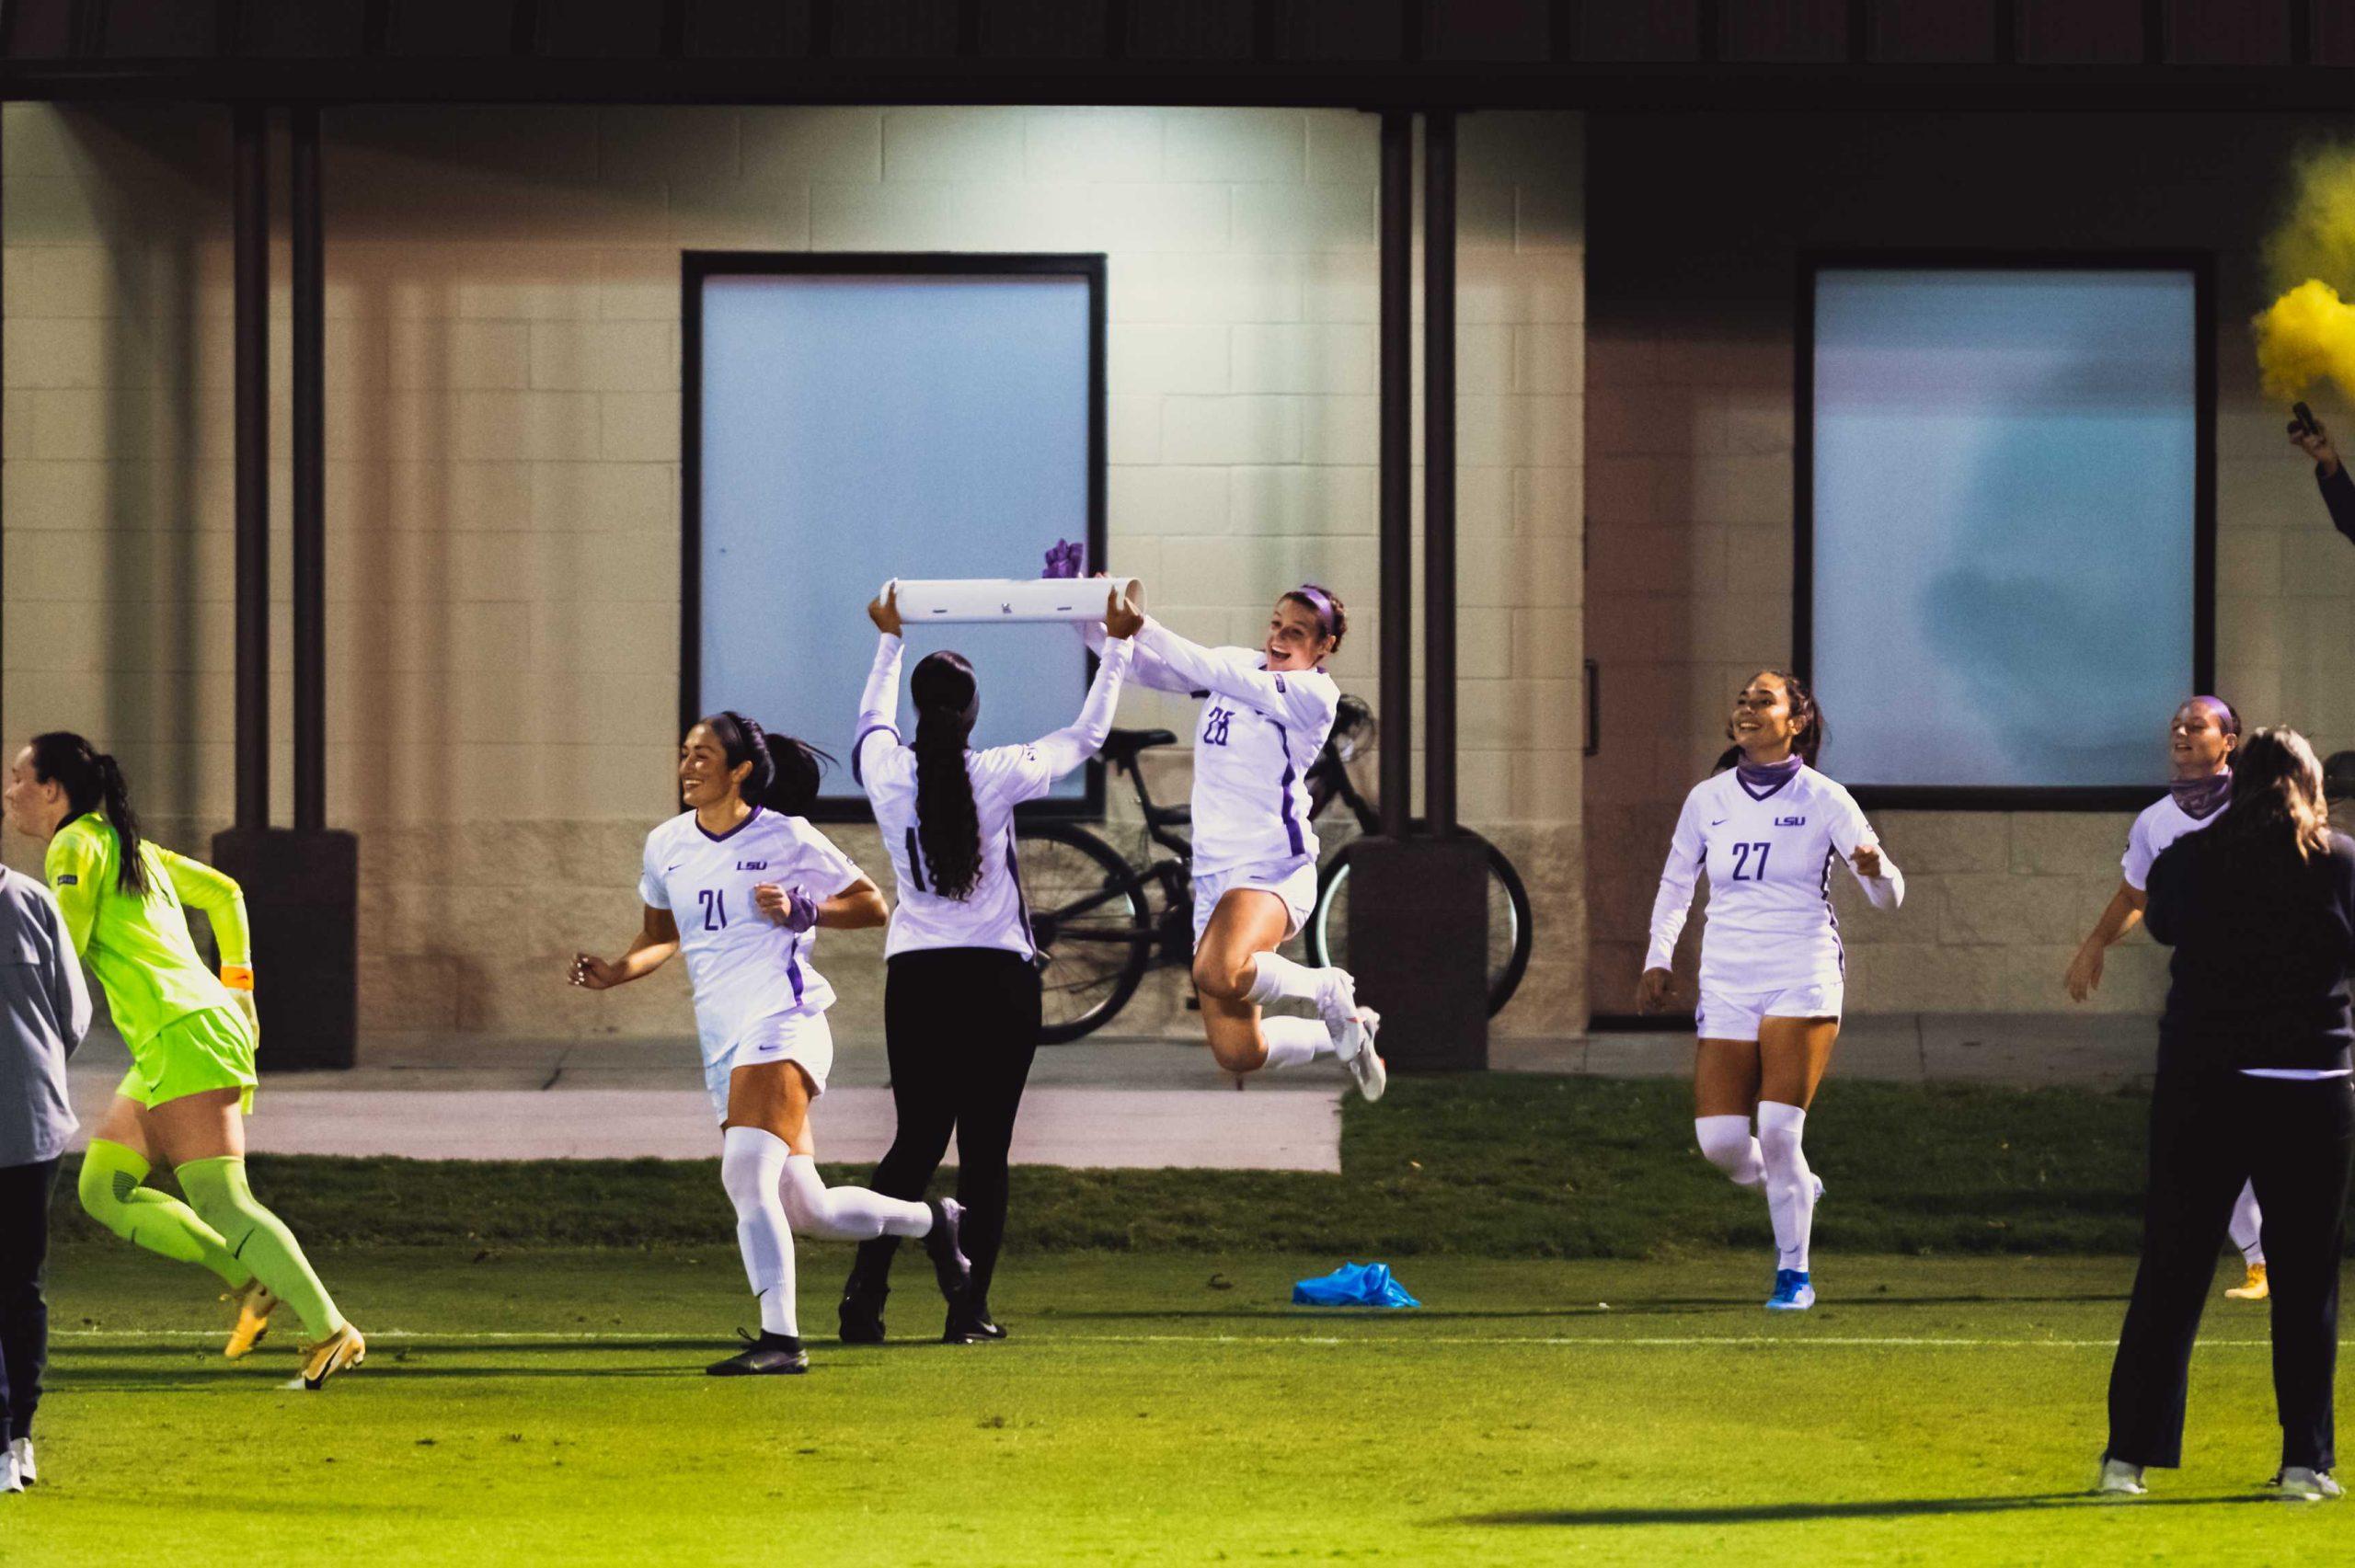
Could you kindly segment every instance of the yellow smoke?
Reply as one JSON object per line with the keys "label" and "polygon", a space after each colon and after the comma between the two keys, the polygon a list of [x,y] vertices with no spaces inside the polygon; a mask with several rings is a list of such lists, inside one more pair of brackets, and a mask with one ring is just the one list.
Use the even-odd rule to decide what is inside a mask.
{"label": "yellow smoke", "polygon": [[2285,292],[2255,320],[2257,353],[2266,397],[2283,404],[2297,399],[2320,379],[2327,375],[2351,395],[2355,395],[2355,306],[2342,301],[2335,289],[2321,281],[2310,279]]}

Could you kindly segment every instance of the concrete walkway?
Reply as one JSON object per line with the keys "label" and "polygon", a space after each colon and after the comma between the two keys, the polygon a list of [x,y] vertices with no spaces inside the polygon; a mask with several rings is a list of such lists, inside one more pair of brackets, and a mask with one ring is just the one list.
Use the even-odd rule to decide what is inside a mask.
{"label": "concrete walkway", "polygon": [[[345,1072],[267,1074],[248,1133],[258,1151],[441,1159],[712,1158],[717,1129],[691,1042],[378,1036],[362,1043],[362,1065]],[[1251,1077],[1244,1093],[1196,1042],[1095,1039],[1040,1050],[1014,1144],[1017,1163],[1105,1168],[1338,1170],[1342,1074],[1328,1067]],[[2152,1022],[2136,1016],[2072,1015],[1890,1015],[1854,1018],[1844,1027],[1832,1070],[1842,1076],[1890,1082],[2119,1087],[2148,1078],[2154,1045]],[[1662,1033],[1493,1041],[1491,1063],[1499,1071],[1612,1077],[1683,1077],[1691,1072],[1692,1036]],[[821,1157],[869,1162],[888,1147],[895,1122],[880,1041],[842,1036],[831,1086],[813,1116]],[[102,1030],[77,1055],[71,1072],[75,1102],[86,1127],[96,1124],[128,1061],[120,1041]]]}

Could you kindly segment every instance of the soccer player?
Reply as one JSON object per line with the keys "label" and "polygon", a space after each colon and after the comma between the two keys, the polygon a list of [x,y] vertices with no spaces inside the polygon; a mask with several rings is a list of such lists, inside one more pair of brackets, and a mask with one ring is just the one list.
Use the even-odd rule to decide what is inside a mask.
{"label": "soccer player", "polygon": [[[247,1181],[242,1117],[251,1110],[258,1032],[248,930],[241,888],[224,874],[144,839],[119,764],[75,733],[37,735],[14,761],[5,803],[11,824],[46,845],[45,874],[78,952],[97,976],[133,1061],[88,1144],[77,1189],[85,1210],[116,1234],[167,1257],[207,1266],[227,1284],[238,1315],[224,1354],[236,1359],[256,1347],[280,1303],[292,1306],[305,1328],[303,1380],[312,1390],[365,1359],[364,1337],[340,1314],[289,1229],[254,1196]],[[199,957],[187,927],[186,907],[206,911],[223,963],[217,978]],[[170,1163],[188,1203],[140,1185],[159,1159]]]}
{"label": "soccer player", "polygon": [[[1379,1099],[1386,1087],[1386,1068],[1373,1045],[1380,1016],[1356,1002],[1353,978],[1339,967],[1315,968],[1283,958],[1274,949],[1301,930],[1316,901],[1319,841],[1309,818],[1305,779],[1334,723],[1340,694],[1321,664],[1340,647],[1348,623],[1342,601],[1319,585],[1304,584],[1277,600],[1259,648],[1203,648],[1145,616],[1130,673],[1142,685],[1204,699],[1196,734],[1191,799],[1194,978],[1209,1045],[1219,1065],[1235,1073],[1302,1065],[1327,1053],[1338,1058],[1367,1101]],[[1263,1005],[1286,999],[1314,1002],[1322,1020],[1262,1016]],[[1091,646],[1103,647],[1103,627],[1086,627]]]}
{"label": "soccer player", "polygon": [[1825,718],[1805,683],[1787,672],[1769,670],[1757,675],[1736,698],[1729,728],[1740,761],[1693,788],[1683,805],[1653,908],[1649,950],[1637,997],[1641,1011],[1657,1011],[1665,1001],[1675,944],[1688,917],[1696,879],[1706,868],[1711,893],[1702,944],[1695,1082],[1695,1131],[1701,1151],[1740,1186],[1765,1189],[1779,1254],[1770,1310],[1804,1311],[1814,1304],[1809,1255],[1812,1217],[1823,1189],[1803,1155],[1806,1115],[1836,1043],[1844,997],[1844,960],[1829,892],[1832,865],[1844,860],[1874,907],[1893,910],[1902,902],[1903,880],[1849,793],[1813,767],[1825,736]]}
{"label": "soccer player", "polygon": [[767,735],[758,724],[730,710],[696,722],[683,740],[677,773],[684,811],[648,835],[638,890],[645,906],[641,932],[617,960],[578,954],[570,973],[573,985],[598,991],[641,979],[684,952],[692,983],[706,1086],[721,1127],[721,1181],[737,1216],[740,1251],[758,1307],[762,1333],[748,1348],[706,1368],[713,1376],[795,1375],[809,1369],[798,1325],[794,1235],[863,1242],[885,1235],[925,1238],[943,1293],[953,1308],[964,1296],[969,1270],[958,1243],[959,1207],[955,1202],[912,1203],[856,1187],[827,1188],[816,1168],[809,1107],[825,1090],[834,1051],[825,1014],[834,992],[808,959],[819,928],[851,930],[883,925],[888,912],[879,889],[802,816],[816,795],[823,756],[798,740]]}
{"label": "soccer player", "polygon": [[[2149,872],[2157,856],[2178,839],[2207,827],[2229,801],[2233,759],[2243,727],[2235,711],[2220,697],[2202,695],[2188,699],[2172,715],[2169,726],[2169,750],[2172,773],[2168,795],[2143,810],[2131,826],[2122,861],[2120,885],[2074,956],[2063,982],[2073,1001],[2085,1002],[2102,982],[2106,951],[2142,920]],[[2232,1299],[2265,1300],[2269,1289],[2261,1239],[2261,1216],[2252,1185],[2245,1185],[2233,1212],[2229,1233],[2245,1262],[2245,1282],[2225,1291]]]}
{"label": "soccer player", "polygon": [[[1108,593],[1105,653],[1075,723],[1029,744],[969,750],[981,696],[971,666],[956,652],[936,652],[918,663],[911,683],[917,721],[912,745],[898,731],[902,631],[894,588],[867,607],[880,638],[859,712],[852,761],[893,864],[897,898],[887,939],[886,1034],[898,1129],[873,1178],[875,1190],[902,1199],[922,1194],[939,1165],[953,1128],[959,1149],[957,1196],[964,1209],[962,1242],[972,1269],[967,1299],[951,1305],[943,1335],[948,1343],[971,1344],[1004,1339],[987,1302],[1005,1222],[1010,1138],[1040,1032],[1041,983],[1014,853],[1014,807],[1043,795],[1102,747],[1143,618],[1117,590]],[[847,1343],[881,1343],[889,1273],[899,1240],[887,1235],[862,1245],[840,1303],[841,1337]]]}

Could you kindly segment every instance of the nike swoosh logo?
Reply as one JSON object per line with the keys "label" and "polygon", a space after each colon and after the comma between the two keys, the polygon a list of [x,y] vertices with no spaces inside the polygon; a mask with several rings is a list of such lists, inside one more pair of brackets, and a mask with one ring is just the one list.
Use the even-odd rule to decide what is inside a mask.
{"label": "nike swoosh logo", "polygon": [[1722,825],[1729,819],[1724,818],[1719,818],[1712,821],[1710,825],[1713,827]]}

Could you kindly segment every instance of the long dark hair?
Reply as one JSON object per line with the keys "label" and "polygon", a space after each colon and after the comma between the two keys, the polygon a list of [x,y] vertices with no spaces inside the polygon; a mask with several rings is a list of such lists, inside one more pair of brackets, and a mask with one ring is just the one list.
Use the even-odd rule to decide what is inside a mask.
{"label": "long dark hair", "polygon": [[700,720],[720,743],[729,770],[751,761],[754,768],[739,791],[744,802],[787,815],[804,815],[815,800],[824,767],[833,764],[833,757],[796,738],[768,734],[758,723],[730,709]]}
{"label": "long dark hair", "polygon": [[71,817],[99,811],[113,829],[119,841],[117,881],[121,892],[144,899],[152,888],[142,851],[143,834],[128,796],[127,784],[114,757],[96,750],[86,738],[72,732],[54,731],[35,736],[29,745],[35,779],[59,784],[64,790]]}
{"label": "long dark hair", "polygon": [[965,761],[967,742],[978,713],[978,684],[971,664],[958,653],[942,649],[920,660],[911,678],[911,693],[918,715],[913,748],[917,759],[917,835],[935,894],[960,900],[971,893],[980,878],[982,852],[978,815]]}
{"label": "long dark hair", "polygon": [[[1808,767],[1814,768],[1828,734],[1824,714],[1808,684],[1801,678],[1786,670],[1771,669],[1759,671],[1760,676],[1773,676],[1784,684],[1794,727],[1793,750]],[[1717,770],[1734,765],[1741,760],[1738,744],[1718,760]],[[1729,718],[1725,737],[1731,741],[1735,734]]]}
{"label": "long dark hair", "polygon": [[2321,766],[2309,742],[2294,728],[2260,727],[2246,734],[2235,750],[2230,801],[2201,837],[2203,849],[2209,841],[2254,848],[2293,848],[2302,860],[2327,851],[2331,835]]}

